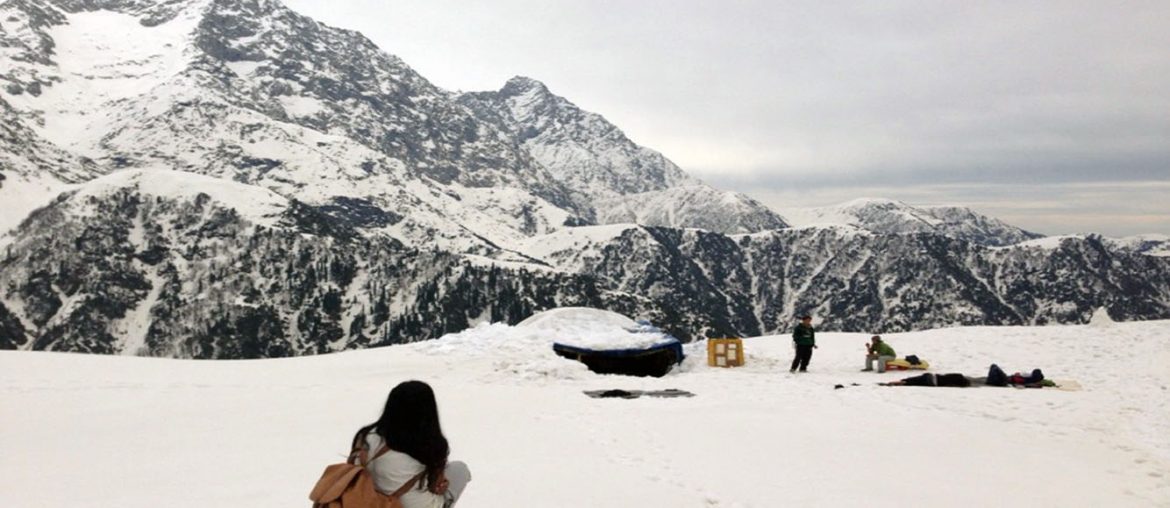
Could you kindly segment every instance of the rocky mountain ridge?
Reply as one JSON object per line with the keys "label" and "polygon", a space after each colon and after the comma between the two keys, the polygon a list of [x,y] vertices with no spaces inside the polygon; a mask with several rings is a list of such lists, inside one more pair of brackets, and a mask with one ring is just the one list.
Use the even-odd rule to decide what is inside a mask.
{"label": "rocky mountain ridge", "polygon": [[901,201],[877,198],[860,198],[834,206],[784,210],[785,215],[795,225],[839,224],[852,226],[881,234],[933,233],[991,246],[1007,246],[1044,236],[1024,230],[966,208],[951,206],[911,206]]}
{"label": "rocky mountain ridge", "polygon": [[465,93],[458,99],[479,117],[508,131],[543,165],[565,184],[580,203],[595,210],[594,217],[599,224],[634,223],[656,226],[706,229],[729,234],[753,232],[788,227],[784,219],[762,204],[743,194],[715,189],[688,175],[660,153],[634,143],[616,126],[600,115],[584,111],[566,99],[552,93],[542,82],[526,77],[514,77],[498,91]]}

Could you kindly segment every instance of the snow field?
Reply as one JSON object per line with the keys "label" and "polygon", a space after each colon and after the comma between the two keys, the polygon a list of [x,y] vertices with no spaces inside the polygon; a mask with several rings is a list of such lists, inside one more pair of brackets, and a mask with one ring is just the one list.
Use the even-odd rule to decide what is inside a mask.
{"label": "snow field", "polygon": [[54,58],[62,80],[46,89],[40,97],[28,95],[16,97],[17,107],[37,109],[44,112],[44,125],[37,129],[39,133],[59,146],[90,156],[100,155],[95,150],[105,129],[94,129],[95,125],[111,123],[116,118],[115,103],[148,93],[166,82],[185,68],[190,56],[184,52],[186,38],[198,22],[199,9],[191,9],[176,19],[155,27],[144,26],[132,15],[103,11],[73,13],[68,16],[69,23],[54,28],[50,34],[55,44]]}
{"label": "snow field", "polygon": [[[864,334],[821,333],[808,374],[787,373],[792,351],[788,337],[745,338],[746,366],[732,370],[706,367],[704,343],[688,345],[689,359],[663,379],[592,375],[577,363],[555,357],[548,346],[553,339],[520,327],[485,325],[435,341],[315,357],[246,361],[193,361],[0,351],[0,402],[5,432],[0,433],[1,505],[12,506],[205,506],[287,507],[305,505],[308,491],[326,464],[340,460],[353,430],[377,417],[389,388],[405,379],[422,379],[434,385],[453,458],[467,461],[474,475],[461,507],[617,507],[962,506],[993,504],[1048,506],[1170,506],[1170,401],[1170,321],[1091,326],[961,328],[883,335],[900,355],[915,354],[932,363],[933,371],[982,376],[993,361],[1009,372],[1040,367],[1050,378],[1079,380],[1084,390],[885,387],[874,384],[910,373],[862,374]],[[693,398],[591,399],[580,392],[607,388],[690,390]]]}

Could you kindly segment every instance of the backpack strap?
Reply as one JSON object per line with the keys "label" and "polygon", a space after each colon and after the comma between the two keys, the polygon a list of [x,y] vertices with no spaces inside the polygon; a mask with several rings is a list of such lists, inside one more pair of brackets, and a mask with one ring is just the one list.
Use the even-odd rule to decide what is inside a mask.
{"label": "backpack strap", "polygon": [[[391,450],[384,440],[372,458],[368,456],[368,451],[365,442],[365,435],[363,435],[360,441],[355,443],[355,446],[349,457],[350,464],[360,464],[363,468],[372,462]],[[396,499],[399,498],[416,485],[426,474],[425,468],[424,471],[414,476],[395,491],[389,496]],[[360,460],[360,462],[355,462],[355,459]]]}
{"label": "backpack strap", "polygon": [[360,440],[354,442],[354,446],[348,458],[348,463],[365,467],[371,462],[391,450],[383,439],[383,441],[373,457],[368,457],[368,447],[365,441],[367,434],[362,436]]}
{"label": "backpack strap", "polygon": [[375,455],[368,460],[370,461],[366,463],[367,465],[377,459],[392,450],[384,443],[379,450],[374,454]]}
{"label": "backpack strap", "polygon": [[[373,457],[369,457],[367,448],[363,445],[360,449],[356,449],[351,453],[350,460],[351,463],[365,467],[370,463],[377,459],[391,450],[384,442],[376,452]],[[359,462],[354,462],[355,457]]]}
{"label": "backpack strap", "polygon": [[398,499],[417,484],[426,473],[425,468],[424,471],[416,475],[405,483],[389,496],[395,499]]}
{"label": "backpack strap", "polygon": [[347,461],[348,463],[365,467],[371,462],[391,450],[390,449],[384,439],[373,458],[368,457],[368,447],[366,443],[366,439],[369,434],[369,430],[354,441],[352,449]]}

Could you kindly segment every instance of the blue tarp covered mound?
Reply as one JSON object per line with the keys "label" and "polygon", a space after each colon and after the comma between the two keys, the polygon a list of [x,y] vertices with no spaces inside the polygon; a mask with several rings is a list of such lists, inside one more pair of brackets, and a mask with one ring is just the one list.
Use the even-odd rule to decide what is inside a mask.
{"label": "blue tarp covered mound", "polygon": [[645,322],[636,322],[622,315],[605,310],[577,307],[567,307],[546,311],[535,315],[518,324],[518,327],[534,328],[548,334],[553,343],[553,351],[560,356],[580,361],[592,371],[601,374],[617,374],[639,376],[663,376],[684,359],[682,344],[678,339]]}

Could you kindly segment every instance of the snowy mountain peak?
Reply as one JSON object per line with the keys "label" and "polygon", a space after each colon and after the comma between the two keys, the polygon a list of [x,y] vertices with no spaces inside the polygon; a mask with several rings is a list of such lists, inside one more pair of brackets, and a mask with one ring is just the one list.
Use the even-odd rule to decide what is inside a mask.
{"label": "snowy mountain peak", "polygon": [[740,194],[716,190],[690,176],[660,153],[636,144],[614,125],[600,115],[583,110],[568,100],[553,93],[541,82],[531,78],[517,76],[509,80],[499,91],[464,94],[458,99],[480,118],[509,131],[545,168],[570,189],[573,198],[581,207],[593,209],[597,222],[607,224],[627,222],[658,226],[703,228],[724,233],[743,233],[786,227],[784,220],[759,202]]}
{"label": "snowy mountain peak", "polygon": [[499,94],[504,97],[512,97],[532,93],[537,93],[551,98],[553,96],[545,84],[537,80],[522,76],[515,76],[507,81],[504,86],[500,89]]}
{"label": "snowy mountain peak", "polygon": [[877,197],[859,197],[838,205],[839,208],[848,209],[881,208],[902,207],[909,208],[909,205],[899,200]]}
{"label": "snowy mountain peak", "polygon": [[[27,84],[17,83],[23,93],[0,96],[35,136],[45,137],[48,144],[92,161],[101,172],[161,166],[259,186],[305,202],[324,204],[340,199],[359,199],[390,214],[410,217],[400,233],[404,239],[446,238],[440,243],[458,249],[482,246],[585,221],[565,188],[507,134],[473,116],[439,88],[356,32],[331,28],[289,10],[276,1],[188,0],[176,2],[69,2],[59,9],[45,2],[21,3],[31,13],[36,6],[59,15],[53,23],[28,22],[44,45],[25,44],[12,50],[45,58],[18,58],[23,74],[42,81],[34,95]],[[13,151],[28,152],[23,135],[13,135]]]}
{"label": "snowy mountain peak", "polygon": [[830,224],[844,224],[884,234],[936,233],[991,246],[1010,245],[1042,236],[1010,225],[967,208],[951,206],[917,207],[898,200],[882,198],[859,198],[835,206],[782,210],[783,216],[795,225],[804,226]]}
{"label": "snowy mountain peak", "polygon": [[600,115],[585,111],[566,99],[554,94],[541,82],[526,77],[516,77],[508,81],[499,91],[467,93],[460,97],[460,101],[481,117],[511,131],[540,163],[582,197],[606,197],[643,192],[698,182],[660,154],[635,144],[618,128]]}

